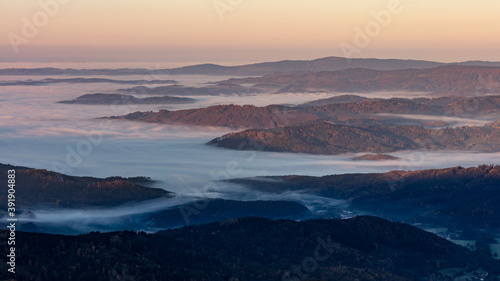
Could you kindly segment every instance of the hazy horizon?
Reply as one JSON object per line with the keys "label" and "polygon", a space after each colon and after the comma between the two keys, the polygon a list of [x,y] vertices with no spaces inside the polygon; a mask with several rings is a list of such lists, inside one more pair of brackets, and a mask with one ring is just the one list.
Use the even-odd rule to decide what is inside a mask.
{"label": "hazy horizon", "polygon": [[[141,61],[113,60],[50,60],[46,61],[42,60],[10,60],[3,61],[0,57],[0,69],[15,68],[45,68],[47,67],[65,69],[65,68],[82,69],[117,69],[121,68],[166,69],[205,64],[215,64],[225,66],[238,66],[270,62],[287,61],[309,61],[331,57],[339,57],[337,56],[324,56],[326,57],[302,58],[289,58],[261,60],[195,60],[185,61],[145,60]],[[443,63],[459,63],[473,61],[496,62],[500,61],[490,61],[474,59],[466,60],[449,61],[405,58],[390,57],[386,58],[372,57],[364,57],[358,59],[403,60],[425,61]]]}
{"label": "hazy horizon", "polygon": [[500,7],[500,2],[484,1],[440,1],[378,0],[367,3],[360,1],[334,1],[318,0],[313,3],[295,0],[269,2],[261,0],[247,1],[212,0],[208,1],[167,1],[151,0],[139,3],[129,0],[120,1],[119,5],[113,2],[57,0],[29,1],[20,2],[8,1],[0,2],[0,10],[5,11],[0,29],[0,62],[117,62],[121,61],[164,62],[252,62],[282,60],[307,60],[330,56],[361,58],[387,58],[414,59],[450,62],[473,60],[500,61],[500,39],[494,35],[500,25],[496,12]]}

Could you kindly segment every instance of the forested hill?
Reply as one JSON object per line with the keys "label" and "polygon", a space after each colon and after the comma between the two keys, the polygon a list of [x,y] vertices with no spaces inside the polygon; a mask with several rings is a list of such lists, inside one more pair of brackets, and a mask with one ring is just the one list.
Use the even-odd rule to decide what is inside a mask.
{"label": "forested hill", "polygon": [[500,128],[496,126],[465,127],[437,129],[431,129],[420,126],[409,125],[391,126],[351,126],[334,124],[325,121],[305,125],[266,129],[252,129],[228,134],[212,140],[207,144],[231,149],[244,150],[254,150],[259,149],[263,151],[303,153],[332,155],[336,154],[368,152],[375,153],[384,153],[408,150],[466,150],[492,152],[500,151]]}
{"label": "forested hill", "polygon": [[[194,280],[217,281],[238,280],[242,281],[267,280],[329,280],[344,281],[367,280],[398,281],[421,280],[451,280],[481,268],[489,273],[490,280],[500,273],[500,262],[494,260],[479,245],[479,251],[472,252],[437,236],[408,225],[396,223],[373,217],[359,217],[348,220],[315,220],[299,222],[283,220],[276,221],[256,218],[247,218],[188,227],[152,234],[129,232],[93,233],[77,236],[66,236],[30,233],[18,233],[18,241],[24,241],[17,246],[20,260],[17,270],[16,280],[96,280]],[[8,279],[6,266],[4,262],[0,266],[1,277]],[[6,232],[2,232],[1,244],[5,241]],[[451,272],[451,276],[444,276],[439,272]]]}
{"label": "forested hill", "polygon": [[[10,165],[0,164],[0,176],[6,179],[8,169],[16,169],[16,201],[20,206],[33,205],[44,205],[56,207],[106,206],[117,205],[125,203],[158,198],[168,196],[173,196],[173,194],[162,189],[146,187],[140,184],[150,181],[148,178],[141,177],[131,178],[111,177],[106,179],[89,177],[77,177],[40,169],[32,169],[24,167],[18,167]],[[0,206],[5,206],[7,203],[7,193],[0,194]]]}
{"label": "forested hill", "polygon": [[332,198],[349,200],[353,208],[388,217],[397,218],[401,220],[427,222],[463,229],[471,227],[492,229],[500,227],[500,165],[482,165],[477,167],[468,168],[458,167],[413,171],[393,171],[385,173],[355,174],[332,175],[323,177],[295,176],[260,177],[241,179],[234,179],[230,182],[241,184],[256,190],[270,192],[280,193],[291,190],[320,195]]}

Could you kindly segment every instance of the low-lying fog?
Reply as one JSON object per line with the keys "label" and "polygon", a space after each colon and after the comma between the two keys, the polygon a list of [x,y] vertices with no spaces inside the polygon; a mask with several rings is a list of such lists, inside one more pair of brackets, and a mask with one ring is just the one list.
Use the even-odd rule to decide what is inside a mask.
{"label": "low-lying fog", "polygon": [[[111,92],[125,86],[109,84],[55,84],[44,86],[12,86],[0,87],[0,149],[0,163],[47,169],[72,175],[101,177],[118,176],[147,176],[158,181],[155,186],[186,196],[177,203],[193,196],[247,200],[293,200],[304,204],[317,211],[323,205],[343,203],[313,195],[288,192],[281,194],[269,194],[247,190],[240,186],[212,183],[216,181],[230,178],[292,174],[317,176],[346,173],[384,172],[396,169],[412,170],[456,166],[475,166],[479,164],[498,164],[500,153],[444,152],[408,151],[390,154],[402,159],[389,161],[355,161],[351,159],[362,154],[328,156],[250,151],[235,151],[204,145],[208,141],[231,131],[225,128],[211,128],[148,124],[115,120],[101,120],[93,119],[101,116],[120,115],[140,110],[157,110],[166,106],[158,105],[122,106],[60,104],[56,101],[72,99],[84,94],[100,92]],[[194,104],[168,106],[169,109],[191,108],[226,103],[264,105],[281,103],[297,104],[331,96],[326,94],[298,94],[270,95],[243,97],[236,96],[216,97],[197,97],[201,100]],[[57,217],[62,220],[77,220],[82,217],[107,216],[112,219],[125,211],[122,207],[107,212],[74,211],[69,219],[60,212],[39,212],[39,219],[53,220]],[[172,79],[188,84],[200,86],[204,82],[221,80],[221,77],[199,76],[194,77],[180,76],[162,76],[161,79]],[[385,93],[388,97],[402,96],[406,93]],[[140,212],[150,209],[142,207],[130,209]],[[112,75],[111,79],[130,79],[130,76],[117,77]],[[374,93],[369,96],[384,97],[384,93]]]}

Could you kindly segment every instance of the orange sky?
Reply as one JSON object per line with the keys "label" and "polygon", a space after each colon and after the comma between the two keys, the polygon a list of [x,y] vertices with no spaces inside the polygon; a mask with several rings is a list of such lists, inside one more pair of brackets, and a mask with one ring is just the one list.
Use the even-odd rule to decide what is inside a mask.
{"label": "orange sky", "polygon": [[[463,0],[382,0],[153,0],[24,0],[20,1],[0,1],[0,61],[40,60],[44,61],[71,60],[192,61],[243,61],[283,59],[309,59],[327,56],[345,56],[340,44],[346,44],[358,48],[352,57],[412,58],[445,61],[480,60],[500,60],[500,16],[500,1],[482,0],[467,1]],[[368,37],[369,43],[361,47],[356,44],[357,28],[363,30],[375,21],[373,13],[388,9],[388,4],[398,8],[398,12],[391,13],[391,20],[373,35]],[[36,32],[26,33],[26,21],[35,26]],[[47,3],[48,8],[41,7],[40,3]]]}

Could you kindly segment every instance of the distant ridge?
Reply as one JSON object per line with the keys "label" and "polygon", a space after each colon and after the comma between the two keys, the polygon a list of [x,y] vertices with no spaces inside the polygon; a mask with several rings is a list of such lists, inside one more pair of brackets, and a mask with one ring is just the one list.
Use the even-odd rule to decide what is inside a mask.
{"label": "distant ridge", "polygon": [[346,93],[353,92],[396,91],[422,92],[446,94],[477,94],[496,93],[500,91],[500,67],[486,66],[447,65],[430,68],[420,69],[378,70],[363,68],[353,68],[335,71],[325,71],[310,73],[276,73],[259,77],[241,78],[232,78],[222,82],[241,84],[253,84],[253,87],[274,87],[278,93],[317,92],[329,91]]}
{"label": "distant ridge", "polygon": [[500,136],[500,128],[490,126],[476,127],[463,127],[439,129],[430,129],[420,126],[405,125],[395,126],[352,126],[332,124],[331,122],[323,121],[312,124],[268,129],[252,129],[228,134],[214,139],[206,144],[230,149],[241,150],[257,150],[275,152],[303,153],[329,155],[348,153],[375,153],[380,154],[408,150],[449,150],[493,152],[500,151],[498,140]]}
{"label": "distant ridge", "polygon": [[[493,96],[468,98],[464,97],[452,97],[428,99],[424,98],[412,99],[395,98],[391,99],[368,99],[357,96],[347,96],[343,96],[320,100],[317,105],[293,107],[282,105],[270,105],[263,107],[248,105],[216,105],[202,108],[186,109],[173,111],[163,110],[156,112],[135,112],[121,116],[102,117],[106,118],[153,123],[204,126],[218,126],[236,128],[272,128],[307,124],[319,120],[325,120],[332,121],[338,124],[349,124],[353,126],[352,122],[360,122],[364,125],[373,124],[378,121],[382,122],[382,119],[374,118],[375,114],[387,113],[396,114],[421,114],[439,116],[445,114],[449,116],[464,117],[488,116],[492,120],[497,119],[500,113],[500,95]],[[477,106],[472,110],[467,108],[470,103]],[[350,100],[350,102],[336,102],[335,98],[341,101]]]}
{"label": "distant ridge", "polygon": [[194,65],[177,68],[152,70],[141,68],[133,69],[129,68],[111,69],[82,69],[36,68],[14,68],[0,69],[0,75],[111,75],[146,75],[163,74],[178,75],[182,74],[197,75],[224,75],[245,76],[262,75],[280,72],[309,72],[334,71],[355,68],[366,68],[376,70],[418,69],[431,68],[440,66],[449,65],[482,66],[500,66],[500,62],[475,61],[471,61],[451,63],[444,63],[431,61],[419,60],[389,59],[361,58],[355,58],[351,59],[339,57],[327,57],[311,60],[285,60],[273,62],[266,62],[235,66],[224,66],[210,63]]}
{"label": "distant ridge", "polygon": [[236,66],[228,66],[224,67],[212,64],[199,65],[183,67],[170,70],[171,74],[203,74],[199,71],[209,71],[209,74],[218,75],[261,75],[279,72],[309,72],[332,71],[354,68],[366,68],[378,70],[391,70],[413,68],[430,68],[440,66],[445,64],[437,62],[414,60],[384,59],[349,59],[338,57],[328,57],[312,60],[286,60],[274,62],[267,62]]}

